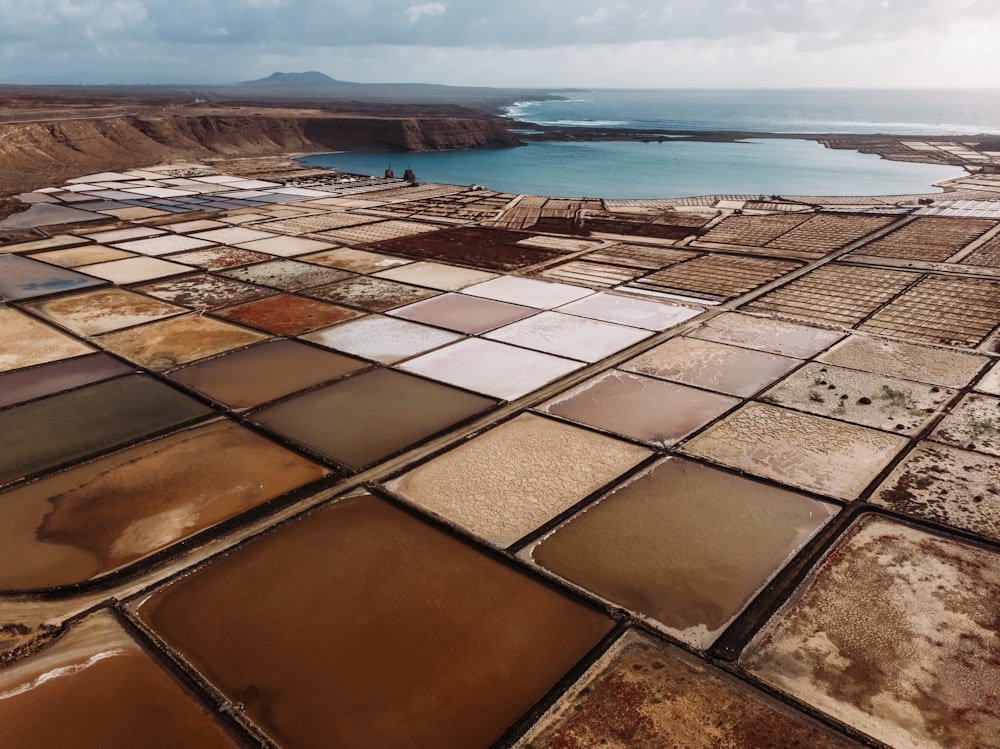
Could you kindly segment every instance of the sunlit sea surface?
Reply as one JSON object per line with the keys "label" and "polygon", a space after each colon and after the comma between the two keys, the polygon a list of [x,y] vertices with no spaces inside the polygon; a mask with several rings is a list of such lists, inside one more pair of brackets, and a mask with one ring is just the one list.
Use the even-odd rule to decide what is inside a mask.
{"label": "sunlit sea surface", "polygon": [[[377,153],[342,153],[308,156],[302,161],[355,173],[379,175],[389,166],[400,176],[405,168],[412,168],[420,181],[480,185],[503,192],[573,197],[650,198],[722,194],[871,195],[935,192],[934,184],[964,174],[959,168],[888,161],[873,155],[827,149],[813,141],[797,139],[749,139],[734,143],[715,143],[674,140],[666,142],[549,142],[498,150],[393,154]],[[523,102],[509,108],[507,115],[526,122],[562,126],[783,133],[886,133],[912,135],[966,135],[1000,132],[1000,92],[833,91],[597,90],[552,92],[567,98],[561,101]]]}

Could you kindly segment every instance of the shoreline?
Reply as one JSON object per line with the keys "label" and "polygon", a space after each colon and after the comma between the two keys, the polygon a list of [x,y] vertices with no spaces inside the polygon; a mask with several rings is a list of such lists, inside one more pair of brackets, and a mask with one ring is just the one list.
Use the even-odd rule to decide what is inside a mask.
{"label": "shoreline", "polygon": [[0,86],[0,161],[5,167],[0,176],[0,194],[7,213],[17,209],[15,195],[58,181],[109,170],[133,169],[171,161],[200,160],[222,165],[238,158],[352,151],[403,153],[511,148],[537,142],[674,141],[733,143],[751,139],[797,139],[817,142],[831,149],[853,150],[890,160],[961,167],[968,172],[995,173],[1000,167],[1000,135],[962,136],[897,134],[789,133],[721,130],[649,129],[538,125],[498,114],[515,98],[498,95],[490,101],[394,103],[383,101],[308,100],[291,92],[241,91],[245,99],[182,99],[176,91],[148,92]]}

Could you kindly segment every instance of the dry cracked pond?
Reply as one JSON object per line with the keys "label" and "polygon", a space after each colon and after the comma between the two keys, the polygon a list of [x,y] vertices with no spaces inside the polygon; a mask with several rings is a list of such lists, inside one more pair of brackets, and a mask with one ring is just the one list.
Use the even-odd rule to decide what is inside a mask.
{"label": "dry cracked pond", "polygon": [[[89,176],[34,193],[33,201],[73,210],[36,212],[38,225],[0,235],[0,746],[135,746],[528,749],[1000,748],[1000,266],[990,249],[1000,234],[1000,191],[965,189],[963,202],[835,197],[759,204],[755,196],[643,201],[563,200],[372,178],[343,182],[250,159],[238,175],[192,163]],[[595,216],[591,232],[559,233],[580,216]]]}

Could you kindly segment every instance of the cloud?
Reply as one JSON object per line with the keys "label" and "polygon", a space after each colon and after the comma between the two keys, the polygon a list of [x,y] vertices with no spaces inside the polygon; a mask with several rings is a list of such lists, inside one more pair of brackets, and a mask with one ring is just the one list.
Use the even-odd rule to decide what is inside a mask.
{"label": "cloud", "polygon": [[[601,0],[575,0],[572,4],[526,0],[467,0],[447,6],[442,2],[415,3],[401,0],[152,0],[0,0],[0,13],[6,33],[33,33],[42,44],[47,34],[60,39],[71,37],[79,27],[98,29],[121,19],[121,34],[171,41],[195,40],[211,36],[201,33],[204,28],[230,28],[230,42],[262,45],[294,42],[326,45],[407,44],[445,46],[501,45],[518,48],[694,39],[738,39],[765,32],[805,35],[824,34],[855,41],[873,37],[902,35],[919,30],[942,32],[962,20],[998,21],[1000,6],[995,0],[951,0],[944,10],[939,0],[912,0],[878,3],[871,0],[699,0],[633,0],[611,3]],[[434,24],[419,23],[433,18]]]}
{"label": "cloud", "polygon": [[405,11],[410,24],[415,24],[422,16],[434,16],[444,14],[448,8],[443,3],[437,2],[420,5],[411,6]]}
{"label": "cloud", "polygon": [[[417,0],[57,0],[0,0],[0,76],[83,75],[85,71],[99,72],[103,80],[146,75],[169,76],[177,81],[197,73],[199,80],[244,79],[273,72],[264,65],[289,70],[306,63],[338,77],[356,80],[412,80],[433,61],[437,73],[426,81],[445,82],[482,70],[483,80],[498,81],[506,73],[499,60],[517,60],[538,75],[573,78],[582,85],[605,76],[595,57],[629,60],[636,66],[632,76],[653,77],[642,67],[645,54],[651,65],[677,59],[678,52],[759,58],[780,50],[782,65],[794,67],[823,55],[831,62],[856,59],[885,59],[880,50],[896,48],[917,60],[916,39],[924,47],[923,56],[949,67],[940,50],[957,50],[953,42],[977,29],[976,38],[1000,34],[1000,3],[995,0],[950,0],[944,9],[939,0],[587,0],[568,3],[541,0],[471,0],[432,2]],[[966,63],[975,53],[987,56],[976,71],[988,68],[997,55],[986,45],[956,53]],[[386,72],[382,61],[402,65]],[[857,79],[863,86],[872,76]]]}

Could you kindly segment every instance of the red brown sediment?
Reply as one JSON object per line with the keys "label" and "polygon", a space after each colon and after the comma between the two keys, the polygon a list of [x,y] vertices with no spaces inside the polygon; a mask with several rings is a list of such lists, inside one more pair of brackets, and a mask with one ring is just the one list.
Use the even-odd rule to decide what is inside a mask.
{"label": "red brown sediment", "polygon": [[232,749],[240,745],[224,731],[217,721],[139,647],[106,612],[89,616],[42,650],[0,672],[0,722],[6,747],[62,747],[86,745],[118,749],[174,749],[182,746],[209,749]]}
{"label": "red brown sediment", "polygon": [[361,316],[363,312],[315,300],[286,294],[280,294],[244,304],[215,311],[215,315],[239,323],[280,335],[298,335]]}
{"label": "red brown sediment", "polygon": [[631,630],[581,679],[552,711],[541,719],[515,747],[519,749],[774,749],[778,747],[796,747],[800,749],[848,749],[861,746],[673,647]]}
{"label": "red brown sediment", "polygon": [[0,532],[0,587],[8,589],[44,588],[80,583],[122,567],[258,505],[324,476],[328,471],[240,426],[222,421],[184,431],[100,459],[3,494],[3,500],[7,521]]}
{"label": "red brown sediment", "polygon": [[250,718],[283,747],[308,747],[337,744],[362,749],[419,748],[480,749],[496,740],[511,722],[549,688],[611,628],[612,621],[373,497],[347,498],[263,537],[154,594],[138,608],[138,615],[245,711]]}

